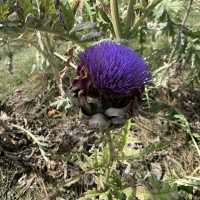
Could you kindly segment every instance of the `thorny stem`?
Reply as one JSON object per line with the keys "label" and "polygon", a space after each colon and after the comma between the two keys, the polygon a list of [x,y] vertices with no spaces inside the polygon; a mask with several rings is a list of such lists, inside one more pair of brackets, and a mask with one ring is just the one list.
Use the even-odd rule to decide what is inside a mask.
{"label": "thorny stem", "polygon": [[118,4],[117,0],[111,0],[110,3],[111,14],[112,22],[115,34],[117,40],[120,40],[121,38],[120,22],[118,8]]}

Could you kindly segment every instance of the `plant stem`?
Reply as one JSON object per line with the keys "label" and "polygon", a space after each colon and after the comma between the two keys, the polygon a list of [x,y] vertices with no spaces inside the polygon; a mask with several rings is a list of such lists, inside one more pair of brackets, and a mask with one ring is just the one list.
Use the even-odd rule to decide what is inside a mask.
{"label": "plant stem", "polygon": [[121,38],[120,22],[118,9],[118,5],[117,0],[111,0],[110,3],[111,14],[112,22],[115,34],[117,40],[120,40]]}
{"label": "plant stem", "polygon": [[40,5],[38,0],[36,0],[37,8],[39,18],[41,15],[40,9]]}
{"label": "plant stem", "polygon": [[105,172],[106,176],[105,174],[106,178],[106,182],[105,182],[107,185],[111,172],[112,172],[111,168],[112,170],[112,167],[114,159],[114,151],[115,153],[112,141],[112,139],[110,131],[107,131],[106,133],[108,146],[109,150],[109,155],[107,165],[106,174]]}
{"label": "plant stem", "polygon": [[126,22],[127,29],[129,30],[132,25],[134,22],[135,18],[134,9],[133,5],[135,4],[136,0],[129,0],[128,8]]}

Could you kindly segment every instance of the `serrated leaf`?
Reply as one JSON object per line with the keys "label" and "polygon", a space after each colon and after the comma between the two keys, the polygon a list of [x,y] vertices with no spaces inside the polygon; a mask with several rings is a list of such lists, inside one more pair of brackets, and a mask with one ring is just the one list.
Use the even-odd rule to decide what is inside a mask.
{"label": "serrated leaf", "polygon": [[103,22],[109,24],[110,27],[112,27],[112,21],[111,21],[109,16],[107,14],[103,9],[100,9],[99,14],[100,17]]}
{"label": "serrated leaf", "polygon": [[183,8],[183,1],[177,0],[164,0],[162,1],[154,8],[154,12],[153,13],[156,19],[158,19],[164,15],[166,11],[167,14],[168,13],[169,16],[173,18],[174,17],[179,14],[179,13]]}
{"label": "serrated leaf", "polygon": [[101,36],[103,34],[100,32],[92,32],[88,33],[82,36],[81,37],[80,41],[89,41],[97,38]]}
{"label": "serrated leaf", "polygon": [[72,105],[70,100],[67,96],[66,98],[59,97],[56,101],[50,104],[50,106],[55,107],[56,107],[57,110],[61,110],[59,109],[66,111],[70,108],[71,108]]}
{"label": "serrated leaf", "polygon": [[93,29],[96,28],[96,23],[92,22],[84,22],[79,24],[78,24],[69,32],[76,32],[89,29]]}

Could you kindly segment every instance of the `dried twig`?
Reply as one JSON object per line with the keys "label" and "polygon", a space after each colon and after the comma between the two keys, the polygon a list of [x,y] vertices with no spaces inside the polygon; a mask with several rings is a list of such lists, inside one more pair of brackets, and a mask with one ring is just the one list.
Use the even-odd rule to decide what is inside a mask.
{"label": "dried twig", "polygon": [[18,197],[14,198],[17,200],[21,199],[26,193],[29,188],[31,188],[31,187],[33,184],[36,178],[36,175],[34,175],[29,181],[28,179],[26,186],[20,190]]}
{"label": "dried twig", "polygon": [[[63,87],[63,80],[65,76],[68,69],[68,66],[70,66],[75,69],[77,69],[77,66],[75,65],[71,62],[72,58],[72,54],[69,58],[66,58],[58,53],[56,52],[54,52],[54,55],[65,62],[66,63],[64,68],[60,73],[58,86],[60,93],[61,96],[64,97],[66,96],[66,94]],[[71,49],[72,51],[74,50],[72,49]]]}
{"label": "dried twig", "polygon": [[45,151],[43,150],[44,142],[43,144],[40,140],[39,142],[39,139],[28,130],[27,130],[20,126],[18,125],[12,124],[10,125],[14,128],[18,128],[16,129],[20,130],[33,140],[33,142],[37,144],[39,148],[41,154],[46,163],[49,165],[50,162],[46,155]]}
{"label": "dried twig", "polygon": [[40,185],[45,194],[45,198],[46,196],[45,200],[49,200],[49,197],[46,186],[42,178],[38,178],[39,185]]}
{"label": "dried twig", "polygon": [[[53,54],[60,59],[65,62],[68,62],[68,59],[56,52],[53,53]],[[69,62],[69,64],[72,68],[77,69],[77,66],[71,62]]]}
{"label": "dried twig", "polygon": [[59,77],[59,81],[58,86],[60,93],[61,97],[65,97],[66,96],[66,92],[64,90],[63,84],[63,80],[66,74],[68,68],[66,65],[63,70],[62,69],[61,73]]}

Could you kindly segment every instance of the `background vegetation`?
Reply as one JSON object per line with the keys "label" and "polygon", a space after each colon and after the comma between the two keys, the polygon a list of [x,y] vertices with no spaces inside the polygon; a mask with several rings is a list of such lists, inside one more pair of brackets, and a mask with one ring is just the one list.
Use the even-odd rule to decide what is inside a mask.
{"label": "background vegetation", "polygon": [[[0,5],[0,152],[0,199],[70,199],[88,200],[97,199],[126,199],[153,200],[200,199],[200,104],[200,21],[200,0],[78,0],[1,0]],[[145,58],[151,69],[153,76],[153,84],[147,87],[141,104],[139,108],[139,117],[129,120],[123,128],[112,130],[109,138],[107,133],[101,133],[90,129],[84,119],[80,119],[78,109],[70,91],[70,85],[75,73],[79,54],[87,47],[96,42],[105,39],[111,39],[126,45],[132,48]]]}

